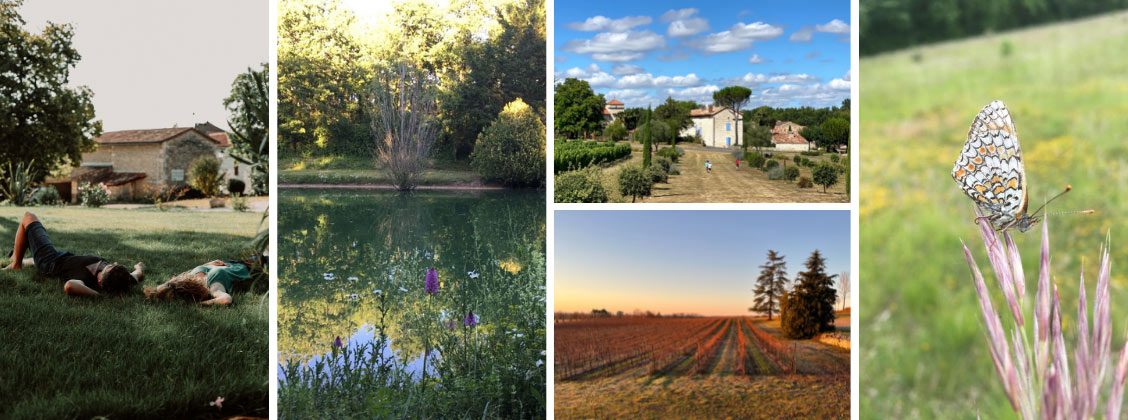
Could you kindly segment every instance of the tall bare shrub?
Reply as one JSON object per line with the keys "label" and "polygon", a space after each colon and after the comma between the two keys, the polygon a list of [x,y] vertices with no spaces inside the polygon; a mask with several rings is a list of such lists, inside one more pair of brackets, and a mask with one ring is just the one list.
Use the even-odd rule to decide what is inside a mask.
{"label": "tall bare shrub", "polygon": [[373,86],[373,114],[372,125],[377,159],[392,180],[394,186],[400,190],[413,190],[427,165],[427,161],[435,144],[438,127],[434,89],[435,80],[434,75],[400,63],[398,71],[385,71]]}

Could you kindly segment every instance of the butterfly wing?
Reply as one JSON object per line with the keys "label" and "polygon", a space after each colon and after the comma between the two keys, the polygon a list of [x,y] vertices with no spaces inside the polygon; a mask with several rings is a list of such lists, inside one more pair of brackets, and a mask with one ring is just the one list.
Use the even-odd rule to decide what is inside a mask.
{"label": "butterfly wing", "polygon": [[1027,199],[1025,175],[1021,152],[1013,120],[1004,104],[999,101],[994,101],[982,110],[974,120],[968,133],[967,141],[953,168],[952,175],[963,191],[985,210],[997,225],[1006,225],[1025,212]]}

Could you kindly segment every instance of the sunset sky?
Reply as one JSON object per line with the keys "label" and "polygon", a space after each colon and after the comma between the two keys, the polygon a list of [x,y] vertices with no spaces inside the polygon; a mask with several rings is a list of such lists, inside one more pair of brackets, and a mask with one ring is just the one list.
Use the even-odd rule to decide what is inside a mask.
{"label": "sunset sky", "polygon": [[695,313],[703,315],[746,315],[753,298],[752,287],[770,248],[785,255],[790,280],[803,269],[805,261],[816,248],[823,254],[829,274],[837,274],[850,270],[850,217],[848,211],[555,211],[555,311],[560,312],[589,312],[593,309],[606,309],[613,313],[620,310],[628,314],[636,309],[667,313]]}

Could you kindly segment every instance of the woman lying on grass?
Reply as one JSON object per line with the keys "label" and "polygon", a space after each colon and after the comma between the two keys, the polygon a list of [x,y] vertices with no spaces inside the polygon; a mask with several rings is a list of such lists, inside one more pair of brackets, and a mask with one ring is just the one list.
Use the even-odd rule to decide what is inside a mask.
{"label": "woman lying on grass", "polygon": [[246,261],[225,261],[215,260],[196,267],[190,271],[179,274],[159,286],[145,288],[144,293],[148,299],[164,299],[175,298],[187,300],[205,305],[227,305],[232,303],[231,293],[235,284],[247,281],[251,276],[250,267],[254,266],[256,258]]}
{"label": "woman lying on grass", "polygon": [[[143,263],[137,262],[132,273],[116,262],[112,263],[100,257],[91,255],[75,255],[69,252],[60,252],[52,244],[43,225],[34,214],[27,212],[23,217],[17,229],[10,264],[3,269],[18,270],[25,265],[33,265],[44,276],[65,280],[64,290],[67,295],[98,296],[101,292],[124,293],[143,280]],[[33,258],[24,259],[25,249],[31,249]]]}

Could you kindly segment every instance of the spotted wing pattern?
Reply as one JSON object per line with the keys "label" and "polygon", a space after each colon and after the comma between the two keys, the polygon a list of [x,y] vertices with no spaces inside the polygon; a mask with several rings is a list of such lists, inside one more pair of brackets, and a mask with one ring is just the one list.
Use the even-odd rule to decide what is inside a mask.
{"label": "spotted wing pattern", "polygon": [[1016,130],[1009,112],[1002,102],[996,100],[989,104],[977,115],[970,128],[965,145],[954,165],[952,175],[963,191],[975,201],[997,228],[1004,228],[1022,217],[1026,210],[1027,196],[1024,168]]}

